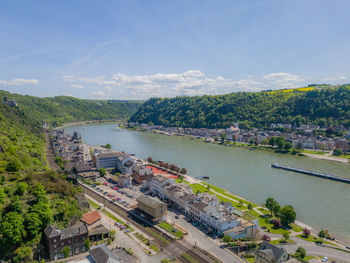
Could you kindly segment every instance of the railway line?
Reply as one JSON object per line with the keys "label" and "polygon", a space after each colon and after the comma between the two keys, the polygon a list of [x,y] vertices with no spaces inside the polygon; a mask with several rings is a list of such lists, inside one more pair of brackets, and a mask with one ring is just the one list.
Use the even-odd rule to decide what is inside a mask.
{"label": "railway line", "polygon": [[177,240],[164,233],[158,229],[154,226],[147,222],[142,218],[130,213],[125,209],[115,204],[99,194],[80,182],[79,181],[79,185],[83,188],[84,193],[90,196],[96,200],[104,204],[104,206],[108,208],[122,217],[126,222],[131,221],[133,225],[134,225],[147,235],[152,237],[159,246],[164,253],[171,258],[178,258],[181,262],[190,263],[194,263],[188,258],[190,257],[194,259],[200,263],[212,263],[216,262],[220,263],[221,261],[205,254],[196,247],[194,247],[184,240]]}

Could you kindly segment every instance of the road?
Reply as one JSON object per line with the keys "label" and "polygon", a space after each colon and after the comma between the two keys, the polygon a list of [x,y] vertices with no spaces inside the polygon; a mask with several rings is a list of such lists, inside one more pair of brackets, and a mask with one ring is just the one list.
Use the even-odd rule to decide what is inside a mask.
{"label": "road", "polygon": [[[219,244],[199,230],[191,224],[186,221],[181,213],[176,213],[175,210],[171,209],[168,212],[167,217],[171,219],[176,224],[184,228],[188,233],[184,239],[192,245],[195,245],[209,252],[214,255],[219,259],[224,262],[236,263],[240,263],[245,262],[237,256],[230,252],[225,249],[220,248]],[[179,219],[174,218],[178,214]]]}

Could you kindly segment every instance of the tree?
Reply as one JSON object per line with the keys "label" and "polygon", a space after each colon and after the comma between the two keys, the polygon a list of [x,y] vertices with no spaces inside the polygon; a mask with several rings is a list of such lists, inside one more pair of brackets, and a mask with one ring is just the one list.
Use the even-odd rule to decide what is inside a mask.
{"label": "tree", "polygon": [[0,205],[4,203],[5,201],[6,195],[3,188],[0,188]]}
{"label": "tree", "polygon": [[325,230],[321,230],[318,234],[318,236],[321,240],[322,239],[326,237],[326,231]]}
{"label": "tree", "polygon": [[104,147],[107,149],[111,149],[111,144],[107,143]]}
{"label": "tree", "polygon": [[21,165],[18,159],[17,158],[13,158],[15,159],[10,160],[7,164],[6,170],[9,172],[16,172],[20,169]]}
{"label": "tree", "polygon": [[20,214],[21,214],[22,210],[22,203],[19,197],[20,196],[15,195],[15,197],[14,195],[11,201],[11,211],[16,212]]}
{"label": "tree", "polygon": [[39,183],[39,184],[36,185],[33,190],[33,195],[34,195],[36,199],[36,203],[43,201],[44,202],[48,202],[48,200],[45,189],[43,185]]}
{"label": "tree", "polygon": [[252,210],[253,208],[253,206],[250,202],[248,205],[248,210]]}
{"label": "tree", "polygon": [[180,173],[185,175],[187,172],[188,171],[184,168],[183,167],[180,171]]}
{"label": "tree", "polygon": [[10,244],[13,245],[20,243],[22,240],[22,234],[24,230],[23,221],[23,219],[21,215],[16,212],[8,212],[2,219],[0,227],[1,232],[5,241]]}
{"label": "tree", "polygon": [[342,149],[338,148],[335,148],[333,151],[333,155],[337,156],[341,156],[343,153]]}
{"label": "tree", "polygon": [[87,251],[88,250],[90,249],[90,242],[89,238],[88,238],[84,240],[84,245]]}
{"label": "tree", "polygon": [[116,235],[116,230],[111,230],[109,234],[110,234],[111,241],[112,240],[114,240]]}
{"label": "tree", "polygon": [[225,143],[224,142],[226,139],[226,134],[225,133],[221,133],[220,136],[221,141],[220,139],[221,143]]}
{"label": "tree", "polygon": [[104,169],[103,167],[99,169],[99,173],[101,177],[103,177],[107,174],[106,173],[105,167]]}
{"label": "tree", "polygon": [[285,138],[282,136],[278,136],[276,139],[276,143],[278,147],[278,149],[283,149],[285,145]]}
{"label": "tree", "polygon": [[147,160],[150,164],[151,163],[153,162],[153,159],[150,157],[148,157]]}
{"label": "tree", "polygon": [[273,206],[272,211],[275,216],[279,216],[281,210],[281,206],[276,202],[277,203]]}
{"label": "tree", "polygon": [[38,214],[34,212],[30,212],[26,214],[25,215],[24,220],[24,224],[27,231],[33,238],[35,236],[41,231],[42,227],[42,223]]}
{"label": "tree", "polygon": [[17,184],[17,188],[15,192],[16,195],[23,195],[26,191],[28,187],[28,185],[26,183],[22,182],[21,182]]}
{"label": "tree", "polygon": [[63,253],[65,258],[67,258],[68,257],[70,252],[70,249],[67,245],[66,247],[64,247],[62,251]]}
{"label": "tree", "polygon": [[268,143],[269,145],[274,146],[276,143],[276,138],[272,136],[272,137],[269,138]]}
{"label": "tree", "polygon": [[0,185],[3,185],[6,179],[5,175],[1,175],[0,178]]}
{"label": "tree", "polygon": [[268,197],[265,202],[265,207],[271,212],[271,216],[273,215],[273,211],[275,207],[278,203],[274,198],[270,197]]}
{"label": "tree", "polygon": [[291,149],[292,149],[293,146],[292,145],[290,142],[286,142],[284,146],[284,149],[288,151]]}
{"label": "tree", "polygon": [[227,243],[232,242],[232,237],[226,234],[223,238],[223,242]]}
{"label": "tree", "polygon": [[32,262],[33,258],[33,254],[32,250],[30,246],[21,245],[21,246],[16,249],[15,252],[14,262]]}
{"label": "tree", "polygon": [[304,236],[307,238],[308,238],[311,232],[308,228],[304,228],[303,231]]}
{"label": "tree", "polygon": [[291,205],[287,205],[283,207],[280,212],[280,217],[282,225],[287,226],[288,226],[295,221],[296,217],[296,214],[293,207]]}
{"label": "tree", "polygon": [[304,259],[306,255],[306,252],[304,248],[300,247],[298,247],[295,253],[295,257],[299,259]]}
{"label": "tree", "polygon": [[274,219],[272,222],[274,226],[274,228],[279,229],[277,228],[281,228],[282,225],[280,220],[278,219]]}
{"label": "tree", "polygon": [[304,149],[303,145],[304,144],[300,141],[299,140],[295,147],[296,150],[302,151]]}
{"label": "tree", "polygon": [[290,234],[288,232],[284,232],[286,233],[283,233],[283,237],[285,240],[289,240],[290,238]]}
{"label": "tree", "polygon": [[53,216],[52,211],[50,207],[49,203],[48,203],[41,201],[40,203],[34,204],[30,210],[30,212],[37,213],[39,217],[42,224],[42,228],[44,228],[48,225],[53,221]]}

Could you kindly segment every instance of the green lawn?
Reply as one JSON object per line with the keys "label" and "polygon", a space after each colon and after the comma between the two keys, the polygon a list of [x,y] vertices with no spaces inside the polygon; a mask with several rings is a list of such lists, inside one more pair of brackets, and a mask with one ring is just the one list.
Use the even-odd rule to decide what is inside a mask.
{"label": "green lawn", "polygon": [[301,226],[297,225],[294,223],[292,225],[292,231],[296,232],[300,232],[304,230],[303,229]]}
{"label": "green lawn", "polygon": [[244,259],[250,263],[254,263],[255,262],[255,258],[246,258]]}
{"label": "green lawn", "polygon": [[152,228],[146,227],[145,229],[151,236],[156,237],[156,239],[163,243],[164,245],[168,245],[170,244],[168,240],[151,229]]}
{"label": "green lawn", "polygon": [[277,245],[280,244],[287,244],[285,243],[291,244],[295,244],[296,242],[292,240],[287,240],[287,241],[284,239],[276,239],[278,240],[274,240],[269,243]]}
{"label": "green lawn", "polygon": [[183,237],[183,233],[179,230],[178,230],[175,232],[171,231],[175,228],[173,226],[165,222],[162,222],[158,224],[158,226],[175,236],[179,238],[182,238]]}
{"label": "green lawn", "polygon": [[100,206],[94,202],[89,199],[88,200],[89,204],[94,208],[96,209],[100,208]]}
{"label": "green lawn", "polygon": [[338,246],[337,245],[324,239],[322,241],[320,238],[310,235],[309,235],[307,239],[304,235],[305,234],[300,234],[295,237],[297,237],[309,242],[323,242],[321,243],[330,245],[334,246]]}
{"label": "green lawn", "polygon": [[200,263],[200,262],[191,256],[187,253],[186,252],[180,255],[185,258],[190,262],[193,263]]}

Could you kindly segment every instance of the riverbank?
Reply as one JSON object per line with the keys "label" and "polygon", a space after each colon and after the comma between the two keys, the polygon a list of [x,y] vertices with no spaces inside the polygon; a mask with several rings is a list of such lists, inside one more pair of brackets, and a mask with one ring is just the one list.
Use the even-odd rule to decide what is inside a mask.
{"label": "riverbank", "polygon": [[300,156],[307,157],[320,160],[324,160],[328,161],[345,163],[350,164],[350,155],[333,157],[330,152],[317,151],[311,150],[299,150],[295,151],[291,150],[280,150],[274,147],[266,145],[254,145],[246,143],[240,142],[236,142],[226,141],[223,143],[214,140],[210,142],[205,141],[206,138],[202,137],[198,137],[190,135],[184,134],[172,134],[166,133],[162,131],[156,132],[158,131],[150,131],[138,128],[129,128],[124,125],[119,125],[120,128],[134,131],[145,132],[169,136],[184,136],[196,140],[207,143],[211,143],[228,147],[238,147],[248,149],[250,150],[267,151],[280,154],[296,156]]}
{"label": "riverbank", "polygon": [[54,128],[55,129],[63,129],[67,127],[73,126],[88,125],[108,124],[118,124],[123,121],[121,120],[117,120],[118,119],[114,120],[89,120],[85,121],[69,122],[63,124]]}

